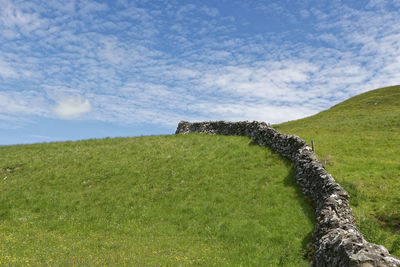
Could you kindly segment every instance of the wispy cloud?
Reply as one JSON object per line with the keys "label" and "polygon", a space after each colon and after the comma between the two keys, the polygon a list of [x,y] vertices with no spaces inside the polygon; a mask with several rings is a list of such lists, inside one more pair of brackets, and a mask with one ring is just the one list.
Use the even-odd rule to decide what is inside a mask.
{"label": "wispy cloud", "polygon": [[2,79],[13,78],[17,78],[18,76],[17,72],[14,69],[10,64],[0,59],[0,77],[4,78]]}
{"label": "wispy cloud", "polygon": [[47,100],[44,95],[41,94],[41,92],[24,90],[20,92],[10,91],[0,92],[0,114],[4,116],[10,115],[12,118],[19,115],[23,116],[32,115],[40,116],[48,114],[46,109],[48,105]]}

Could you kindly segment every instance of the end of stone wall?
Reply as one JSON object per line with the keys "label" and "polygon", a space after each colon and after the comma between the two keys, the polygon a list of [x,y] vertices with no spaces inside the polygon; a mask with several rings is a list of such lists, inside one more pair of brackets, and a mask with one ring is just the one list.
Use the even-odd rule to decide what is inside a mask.
{"label": "end of stone wall", "polygon": [[277,153],[294,161],[295,179],[300,186],[304,194],[308,194],[316,204],[316,224],[313,236],[313,247],[315,251],[310,264],[315,267],[326,266],[362,266],[366,267],[379,266],[400,266],[400,260],[392,255],[382,246],[367,242],[354,224],[354,218],[349,203],[349,195],[334,179],[317,159],[314,153],[305,141],[294,135],[288,135],[278,132],[268,124],[254,121],[230,122],[221,121],[192,123],[185,121],[180,121],[175,134],[184,134],[195,132],[210,134],[233,135],[246,136],[253,139],[258,145],[271,147]]}

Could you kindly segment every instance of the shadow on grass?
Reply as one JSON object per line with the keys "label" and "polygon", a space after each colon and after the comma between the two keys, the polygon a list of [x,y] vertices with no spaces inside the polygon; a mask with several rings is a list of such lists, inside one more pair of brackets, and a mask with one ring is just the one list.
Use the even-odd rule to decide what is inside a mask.
{"label": "shadow on grass", "polygon": [[[304,214],[311,223],[315,226],[316,221],[315,216],[315,211],[309,196],[303,194],[299,185],[295,182],[294,175],[295,174],[293,166],[292,166],[289,173],[285,178],[284,183],[285,186],[295,188],[296,198]],[[304,256],[309,258],[311,252],[309,245],[312,241],[312,236],[314,229],[313,229],[302,239],[302,247],[304,251]],[[282,157],[282,159],[291,163],[288,159]]]}
{"label": "shadow on grass", "polygon": [[[296,198],[304,214],[310,222],[311,222],[314,226],[316,222],[315,217],[315,210],[309,197],[309,196],[302,194],[300,186],[296,182],[294,178],[295,173],[292,161],[283,156],[279,156],[281,160],[286,166],[290,168],[290,172],[288,174],[285,178],[283,182],[285,186],[294,188],[296,193]],[[304,257],[309,258],[311,252],[309,246],[312,241],[312,236],[314,229],[313,229],[303,238],[302,243],[302,248],[304,252]],[[249,142],[249,146],[260,146],[252,140]],[[277,155],[270,147],[266,146],[264,148]]]}

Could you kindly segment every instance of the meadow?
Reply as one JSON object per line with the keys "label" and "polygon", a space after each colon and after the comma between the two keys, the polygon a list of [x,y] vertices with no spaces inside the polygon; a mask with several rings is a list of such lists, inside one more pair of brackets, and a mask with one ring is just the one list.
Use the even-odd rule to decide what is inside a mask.
{"label": "meadow", "polygon": [[186,266],[308,266],[307,252],[314,225],[314,211],[294,181],[292,164],[269,149],[255,145],[246,137],[191,134],[187,135],[153,136],[9,146],[0,147],[0,265],[11,266]]}
{"label": "meadow", "polygon": [[[11,266],[186,266],[308,266],[309,246],[314,226],[314,210],[293,180],[293,167],[291,162],[274,153],[269,148],[256,146],[247,137],[194,134],[183,135],[154,136],[8,146],[0,146],[0,265]],[[273,126],[281,132],[297,135],[308,142],[314,141],[316,154],[327,170],[350,194],[350,203],[359,228],[368,241],[384,245],[393,254],[400,257],[400,152],[400,85],[371,91],[352,98],[314,116]]]}
{"label": "meadow", "polygon": [[309,143],[314,140],[316,153],[320,161],[325,163],[325,169],[350,193],[350,204],[357,221],[359,229],[365,236],[368,241],[383,245],[393,254],[400,257],[400,120],[400,86],[394,86],[375,90],[356,96],[314,116],[273,126],[278,130],[285,133],[298,135]]}

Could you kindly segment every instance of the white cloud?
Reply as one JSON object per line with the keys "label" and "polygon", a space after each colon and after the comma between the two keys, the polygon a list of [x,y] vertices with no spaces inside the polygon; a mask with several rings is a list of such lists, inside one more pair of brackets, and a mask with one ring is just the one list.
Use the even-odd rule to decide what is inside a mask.
{"label": "white cloud", "polygon": [[42,116],[47,113],[46,106],[47,106],[47,102],[45,98],[42,94],[35,91],[24,91],[20,92],[10,91],[0,91],[0,114],[8,114],[13,116],[18,115],[24,115],[22,116],[31,115]]}
{"label": "white cloud", "polygon": [[206,6],[203,6],[201,9],[203,12],[212,17],[214,17],[218,15],[219,13],[218,9],[214,8],[210,8]]}
{"label": "white cloud", "polygon": [[190,116],[185,116],[183,120],[216,120],[239,121],[247,120],[251,121],[254,120],[263,121],[271,123],[275,123],[292,120],[301,117],[309,116],[318,112],[318,108],[316,106],[308,105],[277,105],[272,103],[266,104],[268,103],[225,103],[221,102],[217,104],[213,103],[201,102],[203,103],[196,103],[190,106],[190,110],[202,113],[197,119]]}
{"label": "white cloud", "polygon": [[206,74],[204,78],[203,83],[212,90],[218,89],[225,93],[234,94],[241,97],[250,98],[263,98],[268,101],[290,101],[295,102],[299,100],[297,95],[298,84],[304,83],[310,80],[312,72],[316,71],[317,67],[312,64],[307,62],[285,61],[278,62],[272,61],[258,62],[250,67],[246,66],[242,67],[231,66],[222,68],[217,71],[211,71]]}
{"label": "white cloud", "polygon": [[327,34],[329,33],[324,33],[319,36],[319,39],[329,44],[334,46],[338,46],[340,45],[340,41],[332,34],[331,33]]}
{"label": "white cloud", "polygon": [[369,8],[374,8],[379,7],[377,8],[382,8],[386,6],[387,2],[386,0],[370,0],[366,7]]}
{"label": "white cloud", "polygon": [[301,9],[299,13],[300,13],[301,17],[306,18],[308,18],[310,16],[310,12],[309,11],[305,9]]}
{"label": "white cloud", "polygon": [[0,59],[0,77],[7,78],[14,78],[18,77],[18,75],[16,71],[6,62],[5,62]]}
{"label": "white cloud", "polygon": [[196,9],[196,5],[192,4],[188,4],[183,6],[176,12],[177,19],[178,18],[180,20],[184,19],[184,17],[189,15],[192,10]]}
{"label": "white cloud", "polygon": [[[28,35],[41,28],[47,27],[47,23],[45,19],[41,18],[38,13],[30,9],[30,5],[23,5],[19,6],[15,3],[11,1],[6,0],[2,0],[0,3],[2,7],[0,11],[0,26],[2,25],[15,32],[20,32],[24,34]],[[6,36],[10,37],[10,34],[7,30]]]}
{"label": "white cloud", "polygon": [[57,105],[54,110],[59,117],[66,119],[72,119],[77,118],[87,113],[91,110],[91,105],[89,101],[79,96],[63,96],[63,97],[59,99]]}

